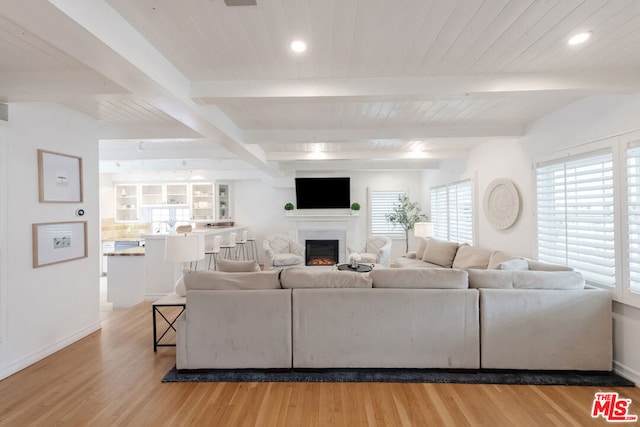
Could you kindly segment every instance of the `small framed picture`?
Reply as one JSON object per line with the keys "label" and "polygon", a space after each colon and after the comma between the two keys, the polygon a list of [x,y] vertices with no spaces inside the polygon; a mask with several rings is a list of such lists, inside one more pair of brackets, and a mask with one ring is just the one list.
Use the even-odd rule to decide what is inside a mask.
{"label": "small framed picture", "polygon": [[87,221],[73,221],[71,222],[39,223],[32,225],[33,252],[33,267],[36,268],[87,257]]}
{"label": "small framed picture", "polygon": [[38,149],[39,196],[39,201],[45,203],[50,202],[75,203],[83,201],[82,162],[82,158],[75,156],[57,153]]}

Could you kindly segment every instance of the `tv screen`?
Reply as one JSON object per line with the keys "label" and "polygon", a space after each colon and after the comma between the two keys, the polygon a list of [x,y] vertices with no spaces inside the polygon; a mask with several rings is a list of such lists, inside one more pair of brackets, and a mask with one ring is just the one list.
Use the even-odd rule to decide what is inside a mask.
{"label": "tv screen", "polygon": [[350,208],[350,177],[332,177],[330,178],[295,178],[296,200],[296,207],[299,209],[319,209]]}

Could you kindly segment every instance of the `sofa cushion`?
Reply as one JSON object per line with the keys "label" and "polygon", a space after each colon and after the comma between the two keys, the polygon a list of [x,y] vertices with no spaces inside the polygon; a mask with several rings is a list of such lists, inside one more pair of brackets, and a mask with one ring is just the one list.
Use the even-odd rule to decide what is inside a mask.
{"label": "sofa cushion", "polygon": [[529,270],[529,265],[527,260],[521,258],[517,258],[511,260],[500,263],[497,267],[497,269],[502,270]]}
{"label": "sofa cushion", "polygon": [[538,271],[498,270],[491,270],[469,269],[469,287],[474,288],[525,289],[556,289],[560,290],[581,289],[585,289],[585,282],[583,277],[580,273],[573,271]]}
{"label": "sofa cushion", "polygon": [[492,269],[498,269],[501,263],[515,259],[519,258],[506,252],[500,250],[492,251],[489,261],[488,266],[485,268]]}
{"label": "sofa cushion", "polygon": [[323,267],[318,268],[310,267],[303,267],[301,268],[291,268],[283,270],[280,277],[282,287],[287,289],[306,288],[372,288],[372,280],[368,274],[348,271],[341,271],[330,269]]}
{"label": "sofa cushion", "polygon": [[491,250],[464,245],[461,245],[458,249],[455,256],[452,267],[461,269],[474,268],[487,269],[492,252]]}
{"label": "sofa cushion", "polygon": [[394,267],[403,268],[442,268],[441,266],[423,261],[419,259],[404,257],[400,257],[395,259],[393,263]]}
{"label": "sofa cushion", "polygon": [[422,259],[424,261],[447,268],[451,268],[458,248],[458,243],[434,239],[429,239],[426,246]]}
{"label": "sofa cushion", "polygon": [[260,266],[257,261],[242,261],[230,260],[219,258],[221,259],[216,260],[216,266],[218,271],[223,272],[257,272],[261,271]]}
{"label": "sofa cushion", "polygon": [[184,275],[185,286],[187,291],[192,290],[248,290],[271,289],[280,289],[279,271],[243,272],[220,272],[198,271],[192,271]]}
{"label": "sofa cushion", "polygon": [[[419,241],[418,247],[416,251],[415,250],[415,255],[414,257],[418,259],[422,259],[427,243],[427,239],[423,238],[422,237]],[[408,253],[407,256],[409,255]]]}
{"label": "sofa cushion", "polygon": [[373,288],[381,288],[448,289],[466,289],[469,287],[468,280],[468,274],[465,270],[442,268],[405,268],[401,269],[375,269],[369,274],[373,281]]}
{"label": "sofa cushion", "polygon": [[540,271],[575,271],[570,267],[564,266],[556,264],[552,264],[533,260],[528,260],[528,266],[529,270]]}

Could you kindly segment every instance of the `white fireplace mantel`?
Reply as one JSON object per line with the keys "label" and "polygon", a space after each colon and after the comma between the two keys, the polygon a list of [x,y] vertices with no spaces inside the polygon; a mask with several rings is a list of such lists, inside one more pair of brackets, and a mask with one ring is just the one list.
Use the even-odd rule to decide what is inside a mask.
{"label": "white fireplace mantel", "polygon": [[340,262],[345,262],[347,245],[353,245],[356,240],[356,223],[359,218],[359,215],[341,214],[337,213],[333,214],[311,213],[306,214],[294,213],[286,215],[290,237],[303,245],[307,239],[328,239],[339,240],[339,254]]}

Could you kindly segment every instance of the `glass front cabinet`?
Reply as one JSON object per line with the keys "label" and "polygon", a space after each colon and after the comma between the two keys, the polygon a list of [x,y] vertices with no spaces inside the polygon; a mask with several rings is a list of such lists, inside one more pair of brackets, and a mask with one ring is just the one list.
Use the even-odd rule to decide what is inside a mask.
{"label": "glass front cabinet", "polygon": [[231,202],[230,185],[227,183],[216,183],[216,194],[217,198],[216,205],[216,218],[219,220],[227,220],[231,219],[231,214],[230,210]]}
{"label": "glass front cabinet", "polygon": [[211,183],[195,183],[191,185],[191,208],[192,220],[197,221],[211,221],[215,219],[214,190],[214,185]]}
{"label": "glass front cabinet", "polygon": [[122,222],[133,222],[138,221],[138,186],[134,184],[130,185],[117,185],[114,187],[115,199],[115,221]]}

